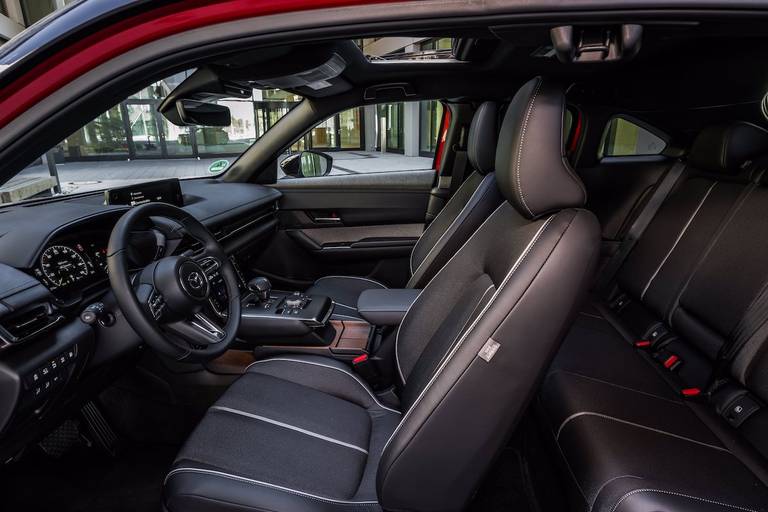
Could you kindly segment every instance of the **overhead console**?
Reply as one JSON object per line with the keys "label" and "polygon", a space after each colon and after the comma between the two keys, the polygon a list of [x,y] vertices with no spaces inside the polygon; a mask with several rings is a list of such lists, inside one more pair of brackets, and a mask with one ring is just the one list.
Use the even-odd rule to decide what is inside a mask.
{"label": "overhead console", "polygon": [[643,26],[635,24],[622,24],[624,25],[606,26],[597,25],[575,26],[570,25],[555,27],[550,30],[552,42],[555,53],[560,61],[566,63],[594,63],[624,61],[634,58],[640,50],[642,40]]}

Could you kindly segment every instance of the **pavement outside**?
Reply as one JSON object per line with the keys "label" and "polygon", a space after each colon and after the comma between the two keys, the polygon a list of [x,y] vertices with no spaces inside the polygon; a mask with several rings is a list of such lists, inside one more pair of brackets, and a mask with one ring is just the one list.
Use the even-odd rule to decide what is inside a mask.
{"label": "pavement outside", "polygon": [[[208,171],[210,164],[223,158],[191,159],[169,159],[117,161],[70,162],[57,165],[62,191],[66,194],[99,190],[157,179],[176,177],[211,177],[216,175]],[[372,151],[339,151],[328,153],[334,160],[331,175],[340,175],[404,171],[430,169],[432,165],[432,157],[412,157],[394,153],[384,153]],[[3,186],[12,185],[22,179],[49,176],[48,168],[42,164],[26,168]],[[232,163],[236,157],[224,158]],[[285,176],[279,172],[279,177]]]}

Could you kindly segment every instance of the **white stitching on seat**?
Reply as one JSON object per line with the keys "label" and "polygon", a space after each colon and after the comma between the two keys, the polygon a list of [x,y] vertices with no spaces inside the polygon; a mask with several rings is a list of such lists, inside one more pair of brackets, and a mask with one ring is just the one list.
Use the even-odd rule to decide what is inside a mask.
{"label": "white stitching on seat", "polygon": [[340,368],[311,361],[306,361],[289,358],[284,358],[276,357],[278,358],[273,358],[256,361],[252,363],[246,368],[244,373],[248,371],[254,365],[268,362],[281,361],[312,365],[326,368],[338,371],[353,378],[370,396],[379,407],[397,414],[401,414],[401,412],[383,405],[358,377],[352,373]]}
{"label": "white stitching on seat", "polygon": [[197,468],[187,468],[183,467],[174,469],[168,473],[164,481],[165,486],[169,479],[176,474],[185,473],[195,473],[211,475],[251,484],[267,487],[276,490],[315,500],[342,505],[378,505],[378,501],[353,501],[341,500],[325,497],[286,487],[219,471]]}
{"label": "white stitching on seat", "polygon": [[406,382],[400,363],[398,345],[399,347],[399,336],[401,328],[413,307],[419,300],[424,292],[436,279],[451,262],[475,236],[481,229],[496,213],[500,209],[508,202],[504,201],[483,222],[459,249],[433,277],[419,293],[416,298],[411,304],[404,315],[397,329],[394,349],[395,355],[396,366],[402,383],[405,384]]}
{"label": "white stitching on seat", "polygon": [[375,284],[386,290],[387,286],[377,281],[368,278],[355,276],[330,275],[319,278],[314,282],[316,283],[325,279],[349,279],[360,280],[370,282]]}
{"label": "white stitching on seat", "polygon": [[591,512],[593,509],[595,504],[599,498],[602,491],[609,485],[613,482],[622,479],[627,478],[640,480],[644,480],[642,477],[634,475],[619,475],[605,481],[594,493],[594,497],[589,504],[589,508],[588,511]]}
{"label": "white stitching on seat", "polygon": [[298,432],[316,438],[332,443],[356,450],[368,456],[368,451],[365,449],[350,443],[345,442],[337,439],[289,424],[258,415],[237,409],[223,406],[214,405],[210,409],[221,411],[246,417]]}
{"label": "white stitching on seat", "polygon": [[683,400],[676,400],[633,388],[614,383],[594,377],[587,376],[580,373],[559,368],[551,371],[547,374],[546,378],[559,374],[564,374],[576,377],[582,379],[599,383],[611,387],[647,396],[654,399],[663,401],[680,406],[684,406]]}
{"label": "white stitching on seat", "polygon": [[527,203],[524,196],[521,181],[520,170],[521,166],[522,150],[523,149],[528,122],[534,107],[536,99],[543,81],[541,78],[539,78],[527,110],[522,129],[520,141],[518,148],[516,166],[516,179],[521,202],[531,216],[534,215]]}
{"label": "white stitching on seat", "polygon": [[714,188],[717,184],[717,182],[713,182],[700,201],[697,207],[691,215],[676,238],[669,250],[647,282],[640,295],[640,299],[642,300],[653,282],[671,255],[686,232],[690,225],[698,214],[700,210]]}
{"label": "white stitching on seat", "polygon": [[[438,246],[443,239],[452,229],[458,220],[465,220],[469,213],[465,214],[469,210],[477,205],[481,201],[476,197],[483,186],[486,179],[492,179],[491,175],[489,174],[484,176],[477,188],[473,192],[467,202],[447,228],[429,250],[415,270],[413,270],[411,264],[411,277],[413,277],[424,264],[432,253]],[[439,215],[446,211],[446,207],[456,198],[456,194],[454,194],[440,212],[435,220],[441,216]],[[434,221],[430,225],[430,227],[434,225]],[[415,253],[415,246],[412,254]],[[428,226],[427,231],[430,230]]]}
{"label": "white stitching on seat", "polygon": [[592,416],[632,426],[686,441],[727,453],[731,452],[724,448],[676,434],[662,430],[603,414],[589,411],[583,411],[571,415],[563,421],[557,431],[555,438],[558,443],[559,438],[566,424],[572,420],[582,416]]}
{"label": "white stitching on seat", "polygon": [[622,496],[611,509],[611,512],[615,512],[623,501],[633,495],[644,492],[657,493],[681,497],[694,500],[747,512],[758,512],[757,510],[721,502],[705,498],[694,496],[672,491],[646,488],[647,489],[637,489],[629,492]]}
{"label": "white stitching on seat", "polygon": [[416,408],[432,385],[440,375],[445,367],[459,349],[469,334],[474,328],[494,302],[505,286],[526,258],[554,217],[556,215],[551,215],[542,225],[517,259],[504,279],[489,301],[472,323],[464,332],[443,360],[426,385],[422,390],[412,405],[407,411],[394,431],[389,438],[382,451],[384,454],[389,444],[399,431],[410,415]]}

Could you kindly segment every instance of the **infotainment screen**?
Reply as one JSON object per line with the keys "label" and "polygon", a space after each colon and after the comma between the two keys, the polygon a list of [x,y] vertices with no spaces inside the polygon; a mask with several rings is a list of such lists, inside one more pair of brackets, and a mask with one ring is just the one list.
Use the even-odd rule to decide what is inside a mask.
{"label": "infotainment screen", "polygon": [[109,205],[128,205],[132,207],[151,202],[163,202],[178,206],[183,206],[183,199],[178,178],[167,179],[105,190],[105,202]]}

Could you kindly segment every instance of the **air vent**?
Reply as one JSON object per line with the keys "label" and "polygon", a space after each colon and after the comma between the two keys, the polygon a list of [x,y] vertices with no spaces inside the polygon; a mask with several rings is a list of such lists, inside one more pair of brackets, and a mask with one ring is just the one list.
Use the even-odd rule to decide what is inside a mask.
{"label": "air vent", "polygon": [[64,318],[60,315],[54,314],[51,310],[50,306],[42,304],[28,309],[20,313],[15,314],[0,321],[0,334],[3,339],[9,343],[19,343],[25,341],[43,333],[52,327]]}

